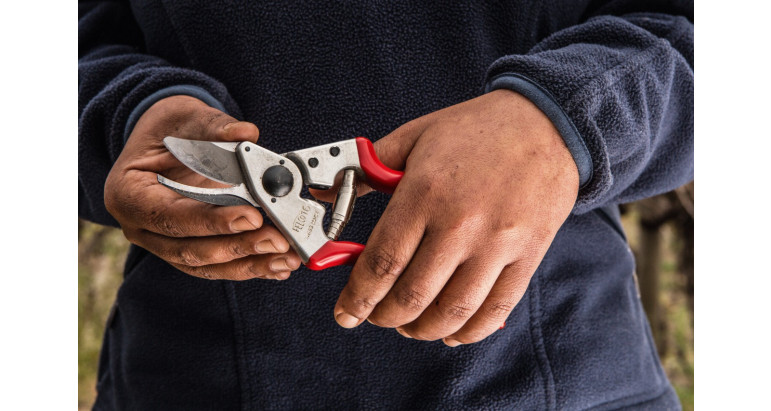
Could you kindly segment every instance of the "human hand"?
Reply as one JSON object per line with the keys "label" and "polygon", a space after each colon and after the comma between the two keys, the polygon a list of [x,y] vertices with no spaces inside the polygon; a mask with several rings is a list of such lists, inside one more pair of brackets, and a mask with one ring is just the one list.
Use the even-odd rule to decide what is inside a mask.
{"label": "human hand", "polygon": [[254,278],[285,279],[300,265],[300,259],[277,229],[271,226],[262,226],[263,218],[258,210],[250,206],[223,207],[208,204],[184,197],[158,183],[156,173],[185,184],[203,187],[221,187],[225,186],[201,176],[180,163],[164,146],[162,140],[167,135],[188,139],[215,141],[257,141],[259,132],[255,125],[237,120],[195,98],[186,96],[172,96],[158,101],[140,117],[119,157],[109,173],[105,186],[105,206],[120,224],[125,236],[129,241],[146,249],[187,274],[209,279],[244,280]]}
{"label": "human hand", "polygon": [[406,124],[374,144],[377,154],[388,167],[405,170],[404,176],[371,235],[344,288],[334,309],[337,322],[348,329],[367,319],[377,326],[392,327],[406,337],[424,340],[442,339],[449,346],[478,342],[499,329],[520,299],[558,230],[569,214],[576,200],[579,180],[576,165],[558,132],[548,118],[526,98],[509,90],[497,90],[466,102],[432,113]]}

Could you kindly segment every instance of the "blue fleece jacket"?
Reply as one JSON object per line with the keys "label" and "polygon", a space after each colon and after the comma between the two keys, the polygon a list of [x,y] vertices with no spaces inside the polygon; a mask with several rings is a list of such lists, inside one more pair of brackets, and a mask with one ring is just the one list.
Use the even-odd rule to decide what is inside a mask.
{"label": "blue fleece jacket", "polygon": [[[556,125],[577,163],[582,184],[574,211],[565,222],[504,329],[481,342],[455,348],[403,338],[394,331],[365,324],[349,331],[338,327],[331,311],[351,269],[343,267],[314,273],[302,268],[284,282],[253,280],[240,283],[202,280],[183,274],[143,249],[132,246],[101,356],[96,409],[551,409],[678,408],[677,399],[661,369],[635,285],[633,259],[621,228],[616,205],[664,192],[693,179],[693,4],[687,1],[605,0],[400,2],[186,1],[133,0],[79,3],[79,214],[100,224],[117,225],[102,203],[105,178],[138,117],[154,101],[172,94],[193,95],[261,128],[260,144],[277,153],[364,135],[375,140],[410,120],[501,87],[518,91],[537,104]],[[389,199],[383,194],[370,194],[360,199],[342,239],[365,242]]]}

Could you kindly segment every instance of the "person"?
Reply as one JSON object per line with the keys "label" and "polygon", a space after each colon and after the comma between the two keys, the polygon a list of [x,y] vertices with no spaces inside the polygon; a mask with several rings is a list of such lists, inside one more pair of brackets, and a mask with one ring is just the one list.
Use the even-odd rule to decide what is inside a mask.
{"label": "person", "polygon": [[[679,408],[678,400],[660,365],[636,288],[633,258],[620,223],[617,205],[668,191],[693,179],[693,2],[647,2],[631,0],[328,3],[167,1],[81,1],[79,10],[79,215],[91,221],[120,227],[132,244],[112,315],[107,324],[98,375],[96,409],[294,409],[303,408],[490,409]],[[383,163],[406,173],[392,197],[373,192],[360,198],[342,238],[368,244],[355,266],[307,271],[282,235],[255,208],[213,206],[182,197],[156,183],[156,173],[190,185],[215,186],[176,161],[161,145],[164,136],[217,141],[253,141],[277,153],[362,136],[371,138]],[[313,191],[321,200],[331,194]]]}

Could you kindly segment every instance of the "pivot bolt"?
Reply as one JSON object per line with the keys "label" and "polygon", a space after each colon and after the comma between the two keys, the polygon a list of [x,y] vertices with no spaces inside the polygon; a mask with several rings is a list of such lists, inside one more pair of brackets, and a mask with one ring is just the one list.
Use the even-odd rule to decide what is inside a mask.
{"label": "pivot bolt", "polygon": [[281,165],[277,165],[269,168],[265,171],[262,177],[262,184],[266,192],[275,197],[282,197],[289,193],[293,186],[293,177],[291,172],[285,167]]}

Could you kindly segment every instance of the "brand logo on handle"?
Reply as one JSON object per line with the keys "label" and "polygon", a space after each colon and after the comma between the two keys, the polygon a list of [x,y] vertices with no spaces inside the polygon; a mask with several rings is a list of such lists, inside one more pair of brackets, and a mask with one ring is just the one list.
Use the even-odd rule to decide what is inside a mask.
{"label": "brand logo on handle", "polygon": [[302,205],[300,212],[295,218],[292,226],[292,230],[298,233],[302,232],[306,224],[311,207],[307,205]]}

